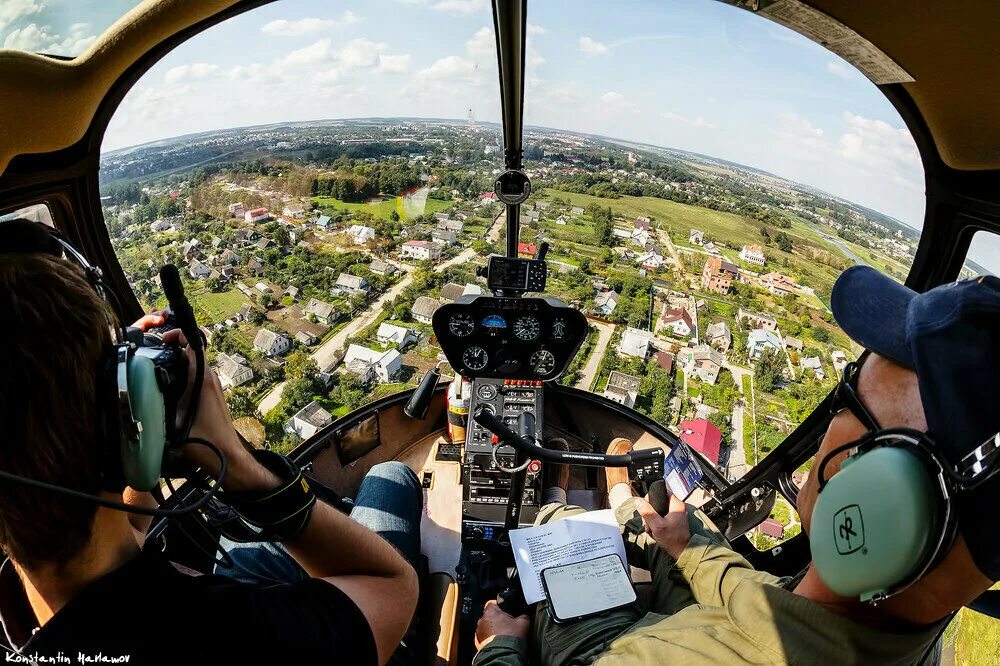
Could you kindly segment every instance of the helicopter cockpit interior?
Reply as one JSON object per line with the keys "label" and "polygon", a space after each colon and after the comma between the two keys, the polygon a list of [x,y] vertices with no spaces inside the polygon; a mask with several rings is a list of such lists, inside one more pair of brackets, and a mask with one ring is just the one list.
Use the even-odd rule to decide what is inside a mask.
{"label": "helicopter cockpit interior", "polygon": [[[625,467],[636,485],[648,488],[663,478],[664,458],[676,447],[689,447],[702,472],[694,500],[739,552],[758,569],[792,577],[808,566],[811,551],[804,532],[761,550],[749,538],[783,501],[793,508],[799,488],[792,476],[814,457],[830,417],[831,395],[824,399],[758,464],[733,480],[703,452],[691,448],[670,426],[604,395],[559,383],[583,351],[592,349],[590,318],[578,307],[548,294],[547,282],[556,271],[548,241],[525,248],[520,231],[533,185],[526,173],[524,106],[533,89],[525,74],[531,1],[491,0],[492,34],[498,66],[502,148],[492,153],[496,171],[489,199],[497,204],[486,231],[499,230],[497,250],[475,269],[487,286],[442,303],[426,316],[440,353],[405,390],[374,399],[313,428],[288,454],[323,499],[336,506],[355,495],[368,470],[380,462],[400,460],[416,473],[425,490],[421,535],[427,568],[421,579],[421,650],[428,664],[469,664],[474,656],[473,634],[484,603],[508,591],[513,563],[508,530],[531,525],[541,505],[548,463],[572,465],[569,502],[593,510],[608,506],[601,467]],[[838,3],[830,0],[733,0],[731,10],[760,14],[829,47],[827,25],[837,25],[871,47],[836,52],[865,71],[886,74],[877,86],[899,113],[917,146],[925,177],[926,207],[906,285],[919,292],[958,278],[976,233],[1000,234],[1000,42],[995,38],[1000,15],[991,1]],[[102,210],[101,145],[107,126],[131,88],[161,59],[203,31],[270,2],[263,0],[146,0],[122,17],[79,57],[63,57],[0,50],[0,221],[36,205],[45,207],[44,219],[104,272],[104,285],[114,292],[120,321],[136,320],[144,311],[120,262]],[[197,571],[211,571],[215,535],[194,514],[155,522],[149,534],[177,562]],[[631,454],[605,456],[609,442],[624,437],[635,443]],[[997,612],[996,598],[986,595],[977,602],[983,612]],[[185,484],[174,494],[183,500],[200,492]],[[904,71],[905,78],[884,73],[886,62]],[[555,439],[567,442],[566,450],[549,447]]]}

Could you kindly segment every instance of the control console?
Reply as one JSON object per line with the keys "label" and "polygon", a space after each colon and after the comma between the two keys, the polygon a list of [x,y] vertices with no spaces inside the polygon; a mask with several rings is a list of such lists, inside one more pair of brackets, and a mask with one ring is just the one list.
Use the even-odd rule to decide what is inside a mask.
{"label": "control console", "polygon": [[[514,449],[508,445],[497,446],[493,434],[470,418],[466,433],[465,455],[462,466],[463,494],[463,537],[482,539],[484,534],[500,536],[508,499],[512,474],[503,470],[515,468],[516,458]],[[483,407],[500,418],[513,429],[517,429],[519,416],[527,411],[535,416],[534,432],[530,434],[538,441],[542,441],[544,405],[543,399],[544,387],[541,380],[479,379],[474,382],[470,414]],[[542,463],[536,459],[527,462],[525,487],[522,502],[521,524],[531,524],[538,510],[542,489]]]}

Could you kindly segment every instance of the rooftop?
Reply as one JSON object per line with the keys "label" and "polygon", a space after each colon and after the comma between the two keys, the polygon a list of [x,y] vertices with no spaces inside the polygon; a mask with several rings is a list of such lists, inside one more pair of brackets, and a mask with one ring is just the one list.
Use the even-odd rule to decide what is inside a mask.
{"label": "rooftop", "polygon": [[333,419],[331,414],[315,401],[313,401],[296,413],[293,418],[309,424],[315,427],[320,428],[332,423]]}
{"label": "rooftop", "polygon": [[706,419],[684,420],[679,427],[681,439],[690,446],[701,453],[714,464],[718,465],[722,437],[721,432],[716,426]]}

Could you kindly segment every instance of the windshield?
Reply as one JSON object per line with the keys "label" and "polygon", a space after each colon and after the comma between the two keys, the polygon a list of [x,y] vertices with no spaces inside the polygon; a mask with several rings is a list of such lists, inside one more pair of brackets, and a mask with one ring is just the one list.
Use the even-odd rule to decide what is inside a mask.
{"label": "windshield", "polygon": [[[550,243],[548,292],[585,312],[592,331],[562,383],[624,403],[680,434],[734,480],[768,455],[829,391],[857,349],[837,327],[828,308],[831,286],[844,268],[864,262],[902,281],[910,268],[923,216],[922,167],[912,139],[886,98],[851,65],[800,35],[729,5],[707,2],[631,2],[629,12],[604,1],[530,3],[525,94],[525,165],[535,191],[521,210],[519,251],[530,257],[542,241]],[[173,51],[131,90],[109,127],[100,164],[105,214],[121,262],[143,304],[163,304],[154,269],[168,260],[182,266],[191,300],[213,337],[213,358],[240,426],[252,441],[287,450],[305,435],[295,415],[317,402],[324,423],[383,396],[410,388],[440,359],[429,319],[439,305],[486,289],[475,269],[506,242],[492,181],[503,165],[495,43],[487,1],[385,2],[285,2],[264,6],[214,27]]]}

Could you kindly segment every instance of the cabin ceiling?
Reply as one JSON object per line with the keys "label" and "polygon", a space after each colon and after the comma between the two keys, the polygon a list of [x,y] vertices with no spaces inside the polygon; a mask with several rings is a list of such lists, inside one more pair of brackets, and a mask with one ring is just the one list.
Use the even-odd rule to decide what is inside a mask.
{"label": "cabin ceiling", "polygon": [[[876,45],[912,75],[915,81],[903,84],[921,112],[945,165],[961,170],[1000,169],[1000,38],[1000,6],[993,0],[964,0],[960,3],[937,0],[872,0],[863,2],[840,0],[809,0],[809,4],[844,23]],[[103,99],[121,77],[151,49],[175,33],[181,32],[241,2],[237,0],[146,0],[112,25],[87,52],[70,61],[16,51],[0,50],[0,174],[16,155],[47,153],[70,147],[85,137]]]}

